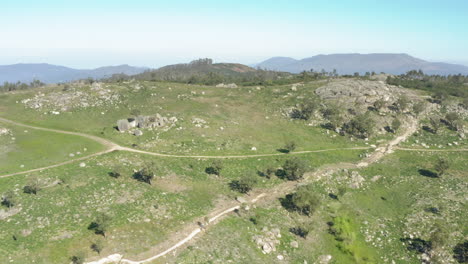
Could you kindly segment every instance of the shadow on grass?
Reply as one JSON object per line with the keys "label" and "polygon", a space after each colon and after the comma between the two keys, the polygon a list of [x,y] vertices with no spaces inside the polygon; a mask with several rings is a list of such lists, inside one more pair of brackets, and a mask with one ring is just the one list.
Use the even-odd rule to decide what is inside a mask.
{"label": "shadow on grass", "polygon": [[286,154],[291,152],[290,151],[286,149],[282,148],[276,150],[279,152],[282,153]]}
{"label": "shadow on grass", "polygon": [[437,133],[433,130],[433,129],[428,126],[423,126],[422,129],[430,133],[435,134]]}
{"label": "shadow on grass", "polygon": [[435,173],[429,170],[423,169],[419,169],[418,171],[420,175],[431,178],[438,178],[438,177],[437,173]]}

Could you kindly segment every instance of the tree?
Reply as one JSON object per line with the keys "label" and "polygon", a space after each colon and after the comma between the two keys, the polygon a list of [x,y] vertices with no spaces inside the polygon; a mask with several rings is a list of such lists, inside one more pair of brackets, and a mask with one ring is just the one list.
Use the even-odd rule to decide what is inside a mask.
{"label": "tree", "polygon": [[89,226],[88,225],[88,229],[94,231],[95,234],[101,235],[105,237],[111,218],[109,215],[103,213],[99,213],[101,214],[98,214],[95,220],[96,221],[91,222]]}
{"label": "tree", "polygon": [[460,263],[468,263],[468,240],[466,240],[462,243],[460,243],[455,246],[453,250],[454,255],[452,256]]}
{"label": "tree", "polygon": [[149,164],[145,165],[145,167],[137,172],[133,175],[133,178],[139,181],[147,183],[151,185],[152,181],[156,175],[155,172],[156,169],[154,163]]}
{"label": "tree", "polygon": [[451,129],[457,129],[457,122],[459,119],[459,117],[457,113],[455,112],[451,112],[446,114],[445,118]]}
{"label": "tree", "polygon": [[410,100],[404,95],[403,95],[399,97],[396,102],[396,105],[399,111],[400,112],[404,112],[408,107],[410,103]]}
{"label": "tree", "polygon": [[397,133],[395,132],[400,128],[401,124],[401,121],[397,118],[396,118],[392,120],[391,126],[393,133]]}
{"label": "tree", "polygon": [[273,167],[269,167],[265,170],[265,174],[268,179],[276,173],[277,169]]}
{"label": "tree", "polygon": [[284,147],[284,150],[288,153],[294,151],[296,148],[296,143],[294,141],[290,141],[286,143]]}
{"label": "tree", "polygon": [[123,169],[119,166],[115,166],[112,170],[113,171],[109,172],[109,176],[113,177],[114,178],[119,178],[122,174],[121,170]]}
{"label": "tree", "polygon": [[379,111],[386,106],[386,101],[382,99],[378,99],[380,100],[376,100],[373,105],[376,110]]}
{"label": "tree", "polygon": [[36,195],[41,189],[40,185],[38,180],[34,178],[35,179],[30,179],[27,185],[23,187],[23,192],[28,194],[32,194]]}
{"label": "tree", "polygon": [[426,108],[426,103],[424,101],[420,101],[418,102],[413,105],[413,113],[417,115],[418,115],[423,112]]}
{"label": "tree", "polygon": [[329,123],[327,124],[330,128],[334,130],[341,126],[343,122],[343,119],[340,111],[338,107],[337,106],[329,105],[322,111],[323,117],[329,121]]}
{"label": "tree", "polygon": [[229,183],[231,189],[237,191],[241,193],[247,193],[252,190],[253,186],[257,183],[257,179],[255,175],[245,174],[241,179],[232,181],[230,184]]}
{"label": "tree", "polygon": [[370,136],[373,132],[375,125],[375,121],[367,114],[362,114],[357,116],[344,125],[344,129],[347,133],[358,137],[365,138]]}
{"label": "tree", "polygon": [[2,195],[1,204],[1,205],[6,207],[9,208],[13,207],[15,204],[16,203],[14,199],[14,195],[12,191],[8,191]]}
{"label": "tree", "polygon": [[306,170],[306,165],[304,161],[295,157],[290,159],[286,160],[283,166],[284,174],[287,179],[291,181],[298,180],[302,178]]}
{"label": "tree", "polygon": [[435,134],[437,134],[439,129],[441,125],[440,118],[438,117],[430,117],[430,119],[429,120],[431,125],[432,131]]}
{"label": "tree", "polygon": [[298,188],[296,192],[292,195],[291,199],[292,203],[296,208],[296,210],[304,214],[309,216],[312,215],[320,203],[320,201],[318,197],[315,193],[312,185],[306,185]]}
{"label": "tree", "polygon": [[92,250],[99,254],[100,254],[104,246],[103,247],[103,242],[102,240],[98,240],[94,242],[93,242],[90,247]]}
{"label": "tree", "polygon": [[301,118],[305,120],[309,120],[317,109],[318,109],[319,105],[319,103],[315,100],[310,99],[306,101],[300,106],[301,112]]}
{"label": "tree", "polygon": [[74,264],[83,264],[85,260],[85,256],[84,253],[80,252],[75,255],[71,257],[70,256],[70,261]]}
{"label": "tree", "polygon": [[219,176],[222,169],[223,169],[223,165],[221,161],[222,160],[214,160],[211,166],[206,168],[205,171],[205,172],[209,174],[213,174]]}
{"label": "tree", "polygon": [[449,95],[448,94],[444,89],[441,89],[437,91],[432,95],[433,101],[435,103],[440,104],[444,103],[447,99]]}
{"label": "tree", "polygon": [[466,96],[463,100],[461,104],[465,109],[468,109],[468,96]]}
{"label": "tree", "polygon": [[443,158],[439,158],[436,162],[435,166],[434,167],[435,171],[436,171],[438,176],[441,177],[449,167],[450,166],[448,160],[447,160]]}

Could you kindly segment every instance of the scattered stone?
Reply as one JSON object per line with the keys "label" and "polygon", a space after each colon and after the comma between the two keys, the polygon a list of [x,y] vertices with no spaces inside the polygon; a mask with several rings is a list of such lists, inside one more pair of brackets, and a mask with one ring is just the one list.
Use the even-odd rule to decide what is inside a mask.
{"label": "scattered stone", "polygon": [[332,256],[330,255],[323,255],[319,256],[318,260],[320,264],[328,264],[332,258]]}
{"label": "scattered stone", "polygon": [[143,134],[144,133],[140,130],[135,130],[134,133],[135,136],[142,136]]}
{"label": "scattered stone", "polygon": [[296,241],[291,241],[290,246],[293,248],[298,248],[299,246],[298,242]]}
{"label": "scattered stone", "polygon": [[86,167],[86,163],[83,162],[79,164],[79,167],[83,168]]}
{"label": "scattered stone", "polygon": [[217,85],[216,86],[216,87],[221,88],[238,88],[238,87],[235,83],[227,84],[221,83]]}
{"label": "scattered stone", "polygon": [[282,255],[278,255],[277,258],[279,260],[284,260],[284,256]]}
{"label": "scattered stone", "polygon": [[352,171],[350,176],[351,180],[351,183],[349,184],[350,188],[357,189],[361,187],[362,187],[363,183],[365,179],[360,175],[358,171]]}
{"label": "scattered stone", "polygon": [[240,197],[236,197],[236,200],[240,203],[247,203],[247,200],[245,198],[238,196]]}
{"label": "scattered stone", "polygon": [[251,149],[252,151],[256,151],[258,149],[256,147],[252,147]]}
{"label": "scattered stone", "polygon": [[207,128],[210,126],[207,126],[207,121],[203,120],[204,119],[194,117],[192,120],[192,124],[196,125],[194,126],[196,127],[200,127]]}
{"label": "scattered stone", "polygon": [[0,136],[7,135],[11,134],[11,131],[9,129],[5,128],[0,128]]}

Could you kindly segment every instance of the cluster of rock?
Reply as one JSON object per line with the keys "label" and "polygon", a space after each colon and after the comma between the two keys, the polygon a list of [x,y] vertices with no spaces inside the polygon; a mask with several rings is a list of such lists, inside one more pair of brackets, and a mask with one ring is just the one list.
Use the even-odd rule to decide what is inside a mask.
{"label": "cluster of rock", "polygon": [[238,88],[238,86],[234,83],[227,84],[221,83],[219,84],[217,84],[216,87],[221,88]]}
{"label": "cluster of rock", "polygon": [[328,100],[336,100],[344,103],[355,104],[366,104],[370,105],[378,100],[382,100],[390,104],[396,101],[400,94],[402,94],[402,90],[395,86],[388,85],[381,81],[355,80],[339,80],[328,83],[328,84],[317,89],[316,94],[323,99]]}
{"label": "cluster of rock", "polygon": [[0,136],[9,135],[10,135],[11,131],[10,130],[6,128],[1,128],[0,126]]}
{"label": "cluster of rock", "polygon": [[350,179],[349,187],[354,189],[358,189],[362,187],[364,183],[365,179],[360,175],[358,171],[351,171],[351,173],[349,175],[349,181]]}
{"label": "cluster of rock", "polygon": [[263,235],[257,235],[253,237],[254,242],[257,244],[264,254],[268,254],[276,251],[276,247],[280,244],[280,240],[277,238],[281,238],[281,234],[279,229],[274,227],[271,231],[267,229],[269,228],[265,227],[262,229]]}
{"label": "cluster of rock", "polygon": [[179,120],[175,117],[170,117],[170,118],[157,114],[150,116],[144,116],[140,115],[135,118],[122,119],[117,121],[117,127],[120,132],[125,132],[129,131],[134,133],[133,134],[140,137],[143,133],[142,131],[135,128],[146,129],[159,128],[168,127],[172,127]]}
{"label": "cluster of rock", "polygon": [[203,119],[194,117],[192,120],[192,124],[194,124],[196,128],[197,127],[209,128],[208,124],[207,126],[207,121],[206,121]]}
{"label": "cluster of rock", "polygon": [[93,87],[87,91],[85,90],[80,90],[70,89],[65,91],[46,94],[39,92],[34,97],[22,100],[21,102],[28,108],[40,110],[45,109],[49,109],[53,110],[51,113],[55,114],[66,111],[79,108],[97,107],[107,105],[117,105],[120,101],[120,95],[111,91],[112,90],[102,88],[101,85],[93,85]]}

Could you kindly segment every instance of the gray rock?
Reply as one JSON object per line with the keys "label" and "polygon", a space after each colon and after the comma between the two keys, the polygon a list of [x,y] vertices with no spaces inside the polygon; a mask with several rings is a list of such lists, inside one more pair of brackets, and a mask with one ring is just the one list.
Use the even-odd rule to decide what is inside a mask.
{"label": "gray rock", "polygon": [[142,136],[143,134],[144,133],[140,130],[135,130],[134,133],[135,136]]}
{"label": "gray rock", "polygon": [[290,246],[293,248],[298,248],[299,246],[298,242],[296,241],[291,241]]}
{"label": "gray rock", "polygon": [[122,120],[118,120],[117,123],[118,130],[121,132],[123,132],[127,131],[130,127],[130,125],[127,119],[120,119]]}
{"label": "gray rock", "polygon": [[236,197],[236,200],[240,203],[247,203],[247,200],[245,198],[238,196],[240,197]]}

